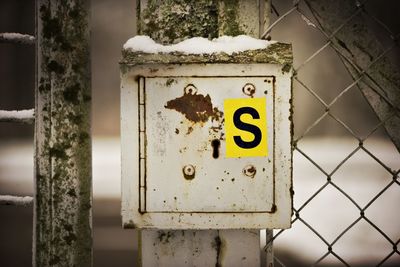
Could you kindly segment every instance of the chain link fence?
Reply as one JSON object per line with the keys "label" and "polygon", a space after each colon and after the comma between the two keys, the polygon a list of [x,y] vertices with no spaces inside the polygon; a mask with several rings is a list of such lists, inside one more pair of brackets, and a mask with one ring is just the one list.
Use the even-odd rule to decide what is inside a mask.
{"label": "chain link fence", "polygon": [[[389,27],[382,19],[375,15],[371,1],[323,1],[301,0],[286,4],[279,1],[272,1],[273,14],[270,26],[262,37],[280,40],[286,37],[289,41],[295,34],[299,40],[293,42],[295,63],[293,68],[294,104],[294,122],[307,125],[302,128],[296,127],[293,146],[294,154],[294,209],[292,229],[276,231],[267,246],[273,242],[276,248],[275,259],[276,266],[291,265],[288,255],[279,251],[281,239],[291,243],[298,243],[293,248],[298,250],[295,257],[307,254],[303,262],[307,265],[390,265],[400,264],[399,250],[400,234],[400,219],[397,205],[400,198],[399,162],[399,103],[400,77],[396,60],[399,50],[398,33]],[[348,167],[361,157],[378,172]],[[310,148],[310,140],[321,134],[327,126],[330,130],[329,139],[324,139]],[[303,111],[307,108],[299,99],[305,96],[314,107],[311,115]],[[307,34],[295,33],[291,25],[302,23]],[[307,165],[308,172],[296,172],[300,162]],[[359,101],[365,102],[361,108],[369,111],[356,112]],[[373,140],[389,140],[384,144],[373,145]],[[334,165],[325,164],[323,158],[332,158]],[[392,151],[389,156],[378,152],[386,149]],[[325,232],[323,223],[330,223],[330,230]],[[314,83],[316,79],[325,79],[324,83]],[[368,235],[380,242],[370,242]],[[291,235],[291,231],[302,232],[298,235]],[[378,31],[380,37],[370,36]],[[337,111],[347,105],[346,111]],[[367,185],[371,180],[375,188]],[[330,61],[334,64],[329,72]],[[340,156],[332,155],[339,150]],[[309,173],[315,177],[305,177]],[[349,242],[354,237],[359,239]]]}

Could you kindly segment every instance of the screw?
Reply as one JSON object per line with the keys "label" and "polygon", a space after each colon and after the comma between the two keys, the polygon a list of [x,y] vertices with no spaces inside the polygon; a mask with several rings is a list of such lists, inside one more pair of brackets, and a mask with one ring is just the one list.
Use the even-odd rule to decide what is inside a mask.
{"label": "screw", "polygon": [[185,179],[190,180],[192,180],[195,176],[195,167],[193,165],[189,164],[187,165],[185,165],[182,170],[183,174]]}
{"label": "screw", "polygon": [[254,178],[254,177],[256,173],[256,168],[252,165],[251,164],[246,166],[243,169],[243,173],[244,175],[249,177]]}
{"label": "screw", "polygon": [[197,88],[192,84],[188,84],[184,89],[184,94],[195,95],[197,92]]}
{"label": "screw", "polygon": [[256,90],[254,85],[250,83],[246,83],[243,87],[242,90],[244,94],[249,96],[253,97],[254,94]]}

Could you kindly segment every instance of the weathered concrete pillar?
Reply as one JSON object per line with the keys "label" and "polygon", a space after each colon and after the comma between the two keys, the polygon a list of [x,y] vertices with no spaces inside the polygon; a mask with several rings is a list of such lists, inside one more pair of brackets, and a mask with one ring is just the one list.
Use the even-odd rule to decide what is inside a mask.
{"label": "weathered concrete pillar", "polygon": [[167,44],[175,43],[191,37],[196,37],[215,38],[222,35],[227,35],[236,36],[242,34],[249,35],[256,38],[260,37],[264,30],[269,24],[270,4],[270,0],[201,0],[197,1],[181,0],[169,0],[165,1],[155,0],[137,0],[137,9],[138,33],[149,36],[154,40],[160,43]]}
{"label": "weathered concrete pillar", "polygon": [[92,193],[90,111],[91,103],[89,31],[89,0],[36,0],[37,26],[37,42],[36,46],[37,56],[37,65],[35,121],[35,190],[34,215],[33,266],[92,266],[92,219],[91,215]]}
{"label": "weathered concrete pillar", "polygon": [[218,20],[219,36],[224,35],[229,35],[234,36],[242,34],[248,35],[259,39],[267,26],[268,27],[270,19],[270,0],[223,0],[218,2]]}
{"label": "weathered concrete pillar", "polygon": [[[229,35],[234,36],[244,34],[258,38],[269,24],[270,0],[201,0],[197,1],[181,0],[139,0],[137,9],[138,33],[149,36],[158,42],[165,44],[176,43],[191,37],[199,36],[211,39],[223,35]],[[140,234],[140,244],[139,253],[142,266],[260,266],[260,236],[258,230],[212,230],[208,231],[180,230],[167,230],[163,231],[151,230],[142,230]],[[269,245],[267,262],[272,263],[272,245]],[[270,237],[273,231],[267,231]]]}

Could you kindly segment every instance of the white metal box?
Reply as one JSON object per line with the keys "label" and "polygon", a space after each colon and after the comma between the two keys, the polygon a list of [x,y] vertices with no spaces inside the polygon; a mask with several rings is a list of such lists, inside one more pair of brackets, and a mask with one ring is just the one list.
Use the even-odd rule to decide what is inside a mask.
{"label": "white metal box", "polygon": [[292,209],[292,152],[291,148],[292,134],[291,109],[291,67],[292,61],[290,45],[277,43],[263,50],[248,51],[231,56],[225,54],[212,56],[172,54],[148,54],[125,51],[121,67],[122,208],[123,227],[169,229],[240,229],[289,228]]}

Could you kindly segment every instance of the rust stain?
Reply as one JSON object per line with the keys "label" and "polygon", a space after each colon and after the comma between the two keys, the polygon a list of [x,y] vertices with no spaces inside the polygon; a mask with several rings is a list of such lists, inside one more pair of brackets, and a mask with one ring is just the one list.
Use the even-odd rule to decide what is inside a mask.
{"label": "rust stain", "polygon": [[256,90],[254,85],[250,83],[246,83],[243,87],[242,90],[244,94],[250,96],[252,98],[253,98]]}
{"label": "rust stain", "polygon": [[254,178],[254,177],[256,173],[256,168],[252,165],[249,165],[245,166],[243,170],[243,174],[249,177]]}
{"label": "rust stain", "polygon": [[188,135],[193,131],[193,127],[189,126],[187,130],[186,136],[187,135]]}
{"label": "rust stain", "polygon": [[178,98],[168,101],[164,108],[175,110],[183,114],[185,118],[195,123],[202,123],[207,122],[210,117],[212,121],[217,120],[224,114],[220,111],[217,108],[213,107],[210,96],[208,94],[205,96],[201,94],[194,93],[193,95],[190,91],[185,91],[184,95]]}

